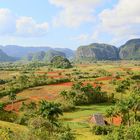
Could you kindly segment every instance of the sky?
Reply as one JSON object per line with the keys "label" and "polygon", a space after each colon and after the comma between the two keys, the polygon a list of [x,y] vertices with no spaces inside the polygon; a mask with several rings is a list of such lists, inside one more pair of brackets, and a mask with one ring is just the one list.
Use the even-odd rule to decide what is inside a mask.
{"label": "sky", "polygon": [[0,45],[11,45],[34,46],[45,46],[65,48],[75,49],[80,46],[89,44],[97,42],[101,43],[105,43],[114,45],[118,47],[124,43],[128,40],[134,38],[140,38],[140,0],[84,0],[0,0]]}

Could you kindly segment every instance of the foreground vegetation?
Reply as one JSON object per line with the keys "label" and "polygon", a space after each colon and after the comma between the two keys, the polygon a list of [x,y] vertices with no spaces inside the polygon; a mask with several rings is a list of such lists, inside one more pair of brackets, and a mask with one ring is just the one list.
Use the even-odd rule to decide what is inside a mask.
{"label": "foreground vegetation", "polygon": [[[96,62],[90,65],[84,64],[80,65],[76,63],[73,67],[70,65],[69,69],[61,69],[65,67],[57,67],[55,63],[52,65],[46,65],[40,62],[22,63],[1,63],[0,66],[0,133],[0,139],[5,140],[11,139],[15,140],[16,139],[20,140],[24,139],[28,140],[54,140],[78,140],[91,139],[96,140],[100,139],[115,140],[130,140],[140,140],[140,61],[127,61],[113,62],[109,61],[101,62]],[[91,116],[97,113],[102,114],[107,125],[103,126],[99,126],[90,121]],[[121,123],[116,123],[113,121],[118,118],[121,118]]]}

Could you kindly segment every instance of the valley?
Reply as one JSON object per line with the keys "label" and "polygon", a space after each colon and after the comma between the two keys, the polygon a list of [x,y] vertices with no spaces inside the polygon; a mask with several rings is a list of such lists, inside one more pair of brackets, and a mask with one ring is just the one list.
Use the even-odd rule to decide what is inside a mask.
{"label": "valley", "polygon": [[[92,128],[94,125],[89,121],[91,116],[97,113],[101,113],[106,121],[110,124],[110,119],[106,115],[106,111],[112,107],[114,107],[116,102],[120,100],[122,95],[116,89],[121,82],[126,80],[129,81],[131,80],[131,86],[123,94],[123,98],[126,99],[130,96],[134,86],[137,86],[138,90],[140,82],[131,79],[132,77],[140,75],[140,62],[138,61],[120,61],[99,61],[92,64],[74,64],[73,68],[65,69],[57,68],[53,68],[49,66],[39,66],[31,67],[32,65],[27,64],[23,64],[25,69],[21,70],[19,64],[16,64],[16,70],[8,70],[9,65],[5,66],[6,72],[3,68],[0,73],[1,80],[3,80],[7,83],[0,85],[0,104],[5,106],[3,107],[5,114],[7,112],[15,114],[17,118],[22,117],[23,113],[29,110],[21,111],[21,109],[25,103],[25,105],[35,104],[40,107],[40,101],[45,101],[49,102],[60,103],[63,111],[63,115],[58,119],[65,127],[69,126],[74,136],[78,140],[85,139],[85,138],[90,140],[93,139],[97,140],[105,136],[96,135],[91,132]],[[72,94],[70,93],[79,90],[74,86],[80,86],[88,89],[84,92],[86,93],[90,87],[89,94],[96,94],[91,92],[90,90],[94,90],[99,87],[101,88],[101,92],[107,97],[103,97],[107,101],[101,101],[96,97],[100,102],[95,102],[93,97],[89,95],[89,99],[90,103],[83,102],[82,99],[78,101],[72,100],[75,98],[73,94],[73,98],[65,96],[65,94]],[[2,122],[0,128],[7,128],[7,127],[17,135],[17,130],[19,130],[14,127],[25,127],[29,131],[28,123],[15,122],[17,120],[9,120],[6,116],[8,122],[5,122],[5,120],[1,115]],[[12,105],[10,97],[5,95],[7,94],[6,89],[7,91],[12,90],[8,93],[16,93],[15,97]],[[114,122],[114,127],[117,125],[121,125]],[[14,125],[8,125],[9,121]],[[27,132],[26,135],[31,136]],[[93,100],[90,101],[90,98],[93,98]],[[32,112],[33,108],[29,111]],[[21,135],[17,137],[21,137]]]}

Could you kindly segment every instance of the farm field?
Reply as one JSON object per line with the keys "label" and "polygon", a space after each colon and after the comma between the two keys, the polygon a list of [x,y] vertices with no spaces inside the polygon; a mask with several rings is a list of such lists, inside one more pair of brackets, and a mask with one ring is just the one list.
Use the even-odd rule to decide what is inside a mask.
{"label": "farm field", "polygon": [[[16,97],[13,102],[10,100],[8,95],[1,95],[0,102],[2,104],[4,104],[4,110],[10,112],[17,114],[17,116],[21,116],[24,113],[20,111],[20,109],[24,103],[28,105],[33,102],[39,105],[41,100],[49,102],[59,103],[65,106],[63,108],[69,108],[69,104],[74,103],[74,109],[66,110],[64,109],[63,116],[60,116],[59,120],[65,127],[69,126],[74,134],[77,140],[98,140],[104,137],[100,135],[94,135],[91,131],[93,124],[89,121],[93,114],[102,114],[105,120],[107,120],[110,124],[110,119],[106,117],[106,111],[110,108],[115,106],[115,102],[113,100],[119,101],[122,97],[126,99],[131,95],[128,89],[123,95],[116,91],[116,86],[124,80],[129,79],[134,75],[140,75],[140,66],[139,61],[132,61],[130,64],[126,61],[112,62],[108,61],[106,62],[99,62],[92,64],[76,64],[73,68],[67,69],[50,69],[46,66],[40,67],[30,72],[28,70],[24,73],[20,71],[3,71],[5,70],[0,71],[0,79],[7,81],[3,84],[0,84],[0,94],[2,94],[10,85],[14,85],[10,90],[14,87],[20,87],[23,89],[16,92]],[[93,90],[99,87],[101,88],[101,92],[106,93],[110,101],[103,103],[99,103],[93,102],[88,105],[76,105],[73,100],[74,96],[69,102],[66,98],[62,96],[61,92],[65,91],[68,93],[73,91],[74,85],[78,82],[82,83],[83,88],[87,88],[89,83],[93,89]],[[20,125],[13,122],[0,121],[0,128],[9,128],[17,134],[21,127],[24,131],[29,131],[27,126]],[[35,84],[34,87],[31,83]],[[140,84],[138,81],[138,86]],[[31,85],[31,87],[26,85]],[[10,81],[7,80],[10,79]]]}

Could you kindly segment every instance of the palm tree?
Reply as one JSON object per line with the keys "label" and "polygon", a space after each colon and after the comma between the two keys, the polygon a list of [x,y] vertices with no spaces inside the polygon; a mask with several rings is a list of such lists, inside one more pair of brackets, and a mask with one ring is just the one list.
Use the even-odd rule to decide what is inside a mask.
{"label": "palm tree", "polygon": [[60,95],[65,99],[67,99],[68,95],[67,97],[67,91],[63,90],[65,91],[60,92]]}
{"label": "palm tree", "polygon": [[131,97],[130,98],[131,104],[131,108],[134,113],[134,120],[136,123],[137,117],[137,113],[140,108],[140,96],[134,93],[134,95],[133,93]]}
{"label": "palm tree", "polygon": [[74,84],[73,83],[72,89],[75,90],[81,90],[81,89],[83,85],[83,83],[82,82],[78,82]]}
{"label": "palm tree", "polygon": [[4,104],[2,103],[0,103],[0,111],[3,110]]}
{"label": "palm tree", "polygon": [[27,85],[28,81],[28,76],[24,74],[19,77],[19,81],[21,88]]}
{"label": "palm tree", "polygon": [[39,114],[43,117],[47,119],[48,119],[48,120],[51,124],[51,129],[52,131],[54,126],[58,126],[57,122],[60,115],[63,115],[62,111],[60,107],[60,104],[52,102],[48,102],[45,100],[44,100],[40,101],[40,103]]}
{"label": "palm tree", "polygon": [[16,94],[13,92],[12,91],[9,95],[9,99],[11,100],[12,106],[11,110],[13,110],[14,106],[14,102],[16,99]]}
{"label": "palm tree", "polygon": [[123,93],[125,93],[125,91],[129,89],[130,85],[130,81],[127,79],[128,80],[124,80],[120,82],[118,86],[117,86],[115,90],[117,91],[115,92],[119,92],[121,95],[121,101],[123,98]]}
{"label": "palm tree", "polygon": [[132,107],[132,104],[130,100],[128,99],[126,100],[122,100],[118,103],[117,108],[118,106],[118,112],[121,116],[122,117],[122,121],[123,123],[127,123],[128,121],[128,126],[130,126],[130,111]]}
{"label": "palm tree", "polygon": [[111,124],[113,124],[113,117],[116,116],[115,107],[112,107],[107,110],[106,111],[106,117],[109,117],[110,119]]}

